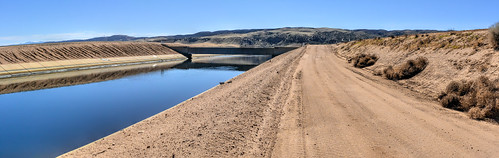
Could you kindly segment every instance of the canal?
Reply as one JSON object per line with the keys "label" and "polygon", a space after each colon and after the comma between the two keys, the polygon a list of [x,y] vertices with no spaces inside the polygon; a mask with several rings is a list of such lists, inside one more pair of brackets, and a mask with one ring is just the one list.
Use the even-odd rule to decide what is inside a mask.
{"label": "canal", "polygon": [[183,101],[207,90],[246,71],[271,58],[267,56],[219,56],[217,57],[205,57],[188,61],[179,61],[167,64],[162,63],[138,66],[141,68],[129,68],[125,70],[84,74],[84,76],[75,75],[64,77],[63,73],[55,75],[63,77],[52,77],[42,80],[30,81],[8,85],[3,84],[3,92],[0,96],[0,157],[54,157],[106,136],[169,108]]}

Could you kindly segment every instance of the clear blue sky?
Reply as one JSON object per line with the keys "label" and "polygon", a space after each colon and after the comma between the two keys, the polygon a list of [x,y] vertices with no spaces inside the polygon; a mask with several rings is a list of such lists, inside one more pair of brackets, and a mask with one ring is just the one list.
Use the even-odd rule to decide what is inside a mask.
{"label": "clear blue sky", "polygon": [[268,28],[289,27],[324,27],[354,29],[385,29],[389,30],[402,29],[433,29],[444,30],[453,29],[458,30],[487,28],[494,23],[499,21],[499,0],[471,0],[467,1],[453,0],[419,0],[415,1],[395,0],[346,0],[342,1],[324,0],[305,0],[301,1],[291,0],[175,0],[45,0],[0,0],[0,45],[21,43],[29,41],[44,41],[89,38],[99,36],[118,34],[123,34],[135,36],[149,36],[193,33],[201,31],[210,31],[230,29]]}

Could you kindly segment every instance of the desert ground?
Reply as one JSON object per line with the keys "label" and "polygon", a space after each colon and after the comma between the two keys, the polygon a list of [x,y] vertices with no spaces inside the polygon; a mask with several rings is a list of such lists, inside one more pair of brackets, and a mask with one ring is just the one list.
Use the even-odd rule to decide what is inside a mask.
{"label": "desert ground", "polygon": [[[357,48],[353,42],[342,45],[309,45],[276,57],[228,81],[165,111],[101,139],[65,154],[60,157],[291,157],[499,157],[499,125],[493,122],[472,120],[465,113],[444,108],[436,100],[430,90],[439,91],[438,87],[445,87],[446,83],[424,82],[408,88],[408,81],[391,81],[372,74],[375,69],[356,69],[344,59],[349,53],[370,48],[382,49],[388,46],[368,45]],[[470,56],[479,58],[491,51],[487,48],[480,49]],[[404,59],[417,52],[406,48],[391,48],[400,52],[411,52]],[[491,65],[485,75],[494,76],[497,68]],[[380,58],[380,63],[397,62],[388,58],[389,54]],[[435,71],[432,64],[435,59],[429,56],[428,71]],[[418,75],[430,77],[441,74],[424,72]],[[445,73],[458,73],[469,69],[456,69]],[[492,55],[492,60],[496,59],[497,55]],[[354,51],[343,51],[350,48]],[[420,55],[429,53],[422,51]],[[452,53],[451,47],[447,53]]]}

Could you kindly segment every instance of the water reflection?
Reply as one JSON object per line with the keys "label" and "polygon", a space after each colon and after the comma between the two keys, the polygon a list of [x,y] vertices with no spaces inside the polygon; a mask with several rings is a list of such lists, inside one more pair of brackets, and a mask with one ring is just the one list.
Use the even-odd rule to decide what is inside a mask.
{"label": "water reflection", "polygon": [[235,56],[226,56],[204,57],[196,58],[191,60],[179,61],[172,61],[161,63],[138,65],[120,67],[78,71],[74,72],[67,72],[51,74],[46,74],[6,79],[0,79],[0,94],[4,94],[18,92],[52,88],[83,84],[106,81],[149,72],[161,70],[162,75],[165,71],[172,68],[179,69],[212,69],[246,71],[261,63],[262,63],[271,58],[270,56],[262,55],[239,55]]}
{"label": "water reflection", "polygon": [[192,61],[186,61],[178,65],[174,66],[174,68],[181,69],[231,69],[241,71],[247,71],[255,66],[260,64],[271,58],[271,56],[265,55],[254,55],[250,56],[246,55],[240,55],[236,56],[220,56],[216,57],[202,58],[192,59]]}

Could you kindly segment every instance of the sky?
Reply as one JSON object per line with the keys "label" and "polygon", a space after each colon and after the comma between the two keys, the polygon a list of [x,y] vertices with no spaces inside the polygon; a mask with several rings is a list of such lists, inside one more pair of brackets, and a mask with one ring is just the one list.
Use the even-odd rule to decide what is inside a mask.
{"label": "sky", "polygon": [[8,45],[29,42],[81,39],[119,34],[144,37],[195,33],[201,31],[209,31],[239,29],[272,28],[287,27],[322,27],[352,29],[381,29],[390,30],[413,29],[459,30],[480,29],[486,28],[499,21],[499,0],[419,0],[415,1],[399,0],[345,0],[341,1],[329,0],[184,0],[0,0],[0,45]]}

